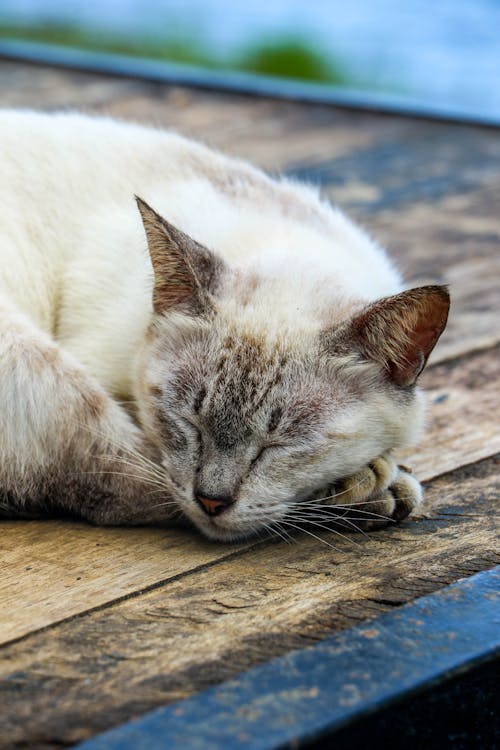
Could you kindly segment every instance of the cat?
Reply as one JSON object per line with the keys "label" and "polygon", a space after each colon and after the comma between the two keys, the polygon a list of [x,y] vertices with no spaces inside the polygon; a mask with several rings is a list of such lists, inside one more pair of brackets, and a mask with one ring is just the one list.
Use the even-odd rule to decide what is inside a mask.
{"label": "cat", "polygon": [[396,464],[390,451],[417,439],[423,428],[424,401],[416,381],[445,326],[450,300],[444,286],[427,286],[405,291],[399,274],[381,247],[309,186],[270,177],[258,169],[174,133],[100,117],[79,114],[5,110],[0,115],[0,515],[21,518],[63,514],[99,524],[191,524],[212,540],[233,541],[266,530],[279,536],[307,524],[321,528],[336,518],[347,527],[369,528],[406,517],[421,500],[422,489],[409,470]]}

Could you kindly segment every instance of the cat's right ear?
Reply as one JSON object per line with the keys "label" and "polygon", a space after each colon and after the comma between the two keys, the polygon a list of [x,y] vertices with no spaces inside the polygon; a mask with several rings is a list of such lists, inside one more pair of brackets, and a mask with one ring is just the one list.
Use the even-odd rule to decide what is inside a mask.
{"label": "cat's right ear", "polygon": [[225,269],[225,263],[208,249],[168,222],[140,198],[136,196],[136,200],[146,234],[154,274],[153,307],[155,314],[161,314],[177,309],[196,315],[208,314],[213,308],[213,298]]}
{"label": "cat's right ear", "polygon": [[366,360],[376,362],[383,368],[389,381],[398,386],[405,387],[412,386],[422,371],[431,353],[446,325],[450,302],[449,292],[445,286],[425,286],[405,291],[391,297],[384,298],[369,305],[346,324],[336,331],[325,332],[323,340],[330,353],[344,354],[355,351]]}

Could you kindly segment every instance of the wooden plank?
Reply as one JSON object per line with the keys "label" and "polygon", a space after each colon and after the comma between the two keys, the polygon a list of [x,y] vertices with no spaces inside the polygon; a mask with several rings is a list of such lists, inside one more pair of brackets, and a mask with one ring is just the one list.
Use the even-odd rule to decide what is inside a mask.
{"label": "wooden plank", "polygon": [[[456,703],[451,700],[455,710],[446,712],[441,704],[436,706],[434,724],[429,722],[430,710],[415,712],[415,695],[424,693],[429,703],[441,703],[436,692],[438,685],[440,698],[451,680],[470,683],[472,672],[484,689],[487,683],[484,665],[493,677],[495,655],[500,657],[500,570],[499,566],[463,580],[396,610],[382,614],[370,623],[350,628],[313,646],[298,650],[243,673],[217,687],[199,693],[191,698],[159,709],[80,745],[78,750],[135,750],[146,747],[150,750],[219,750],[223,747],[245,750],[275,750],[286,747],[304,747],[319,739],[321,747],[339,747],[339,739],[344,736],[343,748],[364,747],[372,744],[373,733],[364,723],[367,714],[388,716],[395,742],[391,743],[377,735],[378,746],[401,747],[401,737],[409,727],[413,738],[419,737],[413,748],[422,748],[422,735],[427,734],[434,747],[447,747],[450,733],[458,737]],[[481,729],[477,736],[483,747],[495,746],[495,731],[489,720],[492,714],[483,709]],[[494,711],[493,685],[492,681],[490,711]],[[407,706],[405,721],[401,721],[404,702]],[[441,738],[436,742],[436,718]],[[394,732],[395,720],[401,725]],[[488,738],[484,732],[491,727]],[[353,741],[353,729],[358,737]]]}
{"label": "wooden plank", "polygon": [[213,92],[201,92],[183,88],[0,61],[0,102],[1,106],[25,106],[49,108],[74,106],[161,126],[176,128],[255,161],[268,169],[281,169],[327,187],[335,186],[334,199],[346,207],[379,213],[388,207],[411,205],[418,201],[434,205],[437,197],[471,190],[499,172],[500,146],[495,132],[484,129],[427,122],[368,113],[354,113],[331,107]]}
{"label": "wooden plank", "polygon": [[[365,215],[380,215],[385,211],[403,211],[419,204],[429,205],[432,210],[439,201],[450,196],[468,193],[499,181],[500,143],[496,132],[462,126],[451,126],[435,123],[418,123],[411,120],[401,120],[397,129],[385,132],[381,129],[377,138],[365,148],[359,148],[339,158],[324,151],[320,160],[307,159],[304,163],[294,164],[291,152],[286,172],[291,176],[309,181],[329,191],[334,200]],[[352,191],[352,187],[367,186],[376,190],[365,198]],[[356,127],[363,129],[367,124],[361,116]]]}
{"label": "wooden plank", "polygon": [[17,64],[0,61],[0,106],[52,109],[73,106],[84,111],[92,111],[138,122],[176,129],[227,151],[255,161],[272,170],[283,168],[292,152],[295,160],[306,158],[319,158],[326,153],[340,157],[356,148],[368,147],[382,130],[391,132],[396,127],[394,118],[367,115],[368,120],[362,129],[353,114],[322,105],[315,106],[257,98],[243,95],[196,91],[174,86],[116,79],[111,77]]}
{"label": "wooden plank", "polygon": [[118,98],[134,95],[139,89],[144,91],[144,83],[116,79],[90,74],[19,64],[2,60],[0,64],[0,106],[5,107],[48,109],[62,109],[70,107],[80,109],[103,106]]}
{"label": "wooden plank", "polygon": [[233,554],[244,546],[219,546],[202,539],[193,531],[158,529],[95,528],[87,525],[60,521],[4,522],[1,527],[0,570],[0,644],[20,637],[32,631],[128,595],[138,589],[142,590]]}
{"label": "wooden plank", "polygon": [[421,480],[428,479],[461,466],[495,454],[500,450],[500,435],[498,413],[500,386],[500,350],[499,347],[473,354],[466,358],[447,362],[430,368],[423,374],[421,382],[428,394],[428,426],[423,438],[418,445],[400,453],[401,460],[409,464]]}
{"label": "wooden plank", "polygon": [[427,512],[419,520],[357,539],[359,547],[332,534],[325,536],[338,547],[334,550],[309,536],[292,545],[270,543],[106,609],[67,622],[1,649],[1,693],[3,726],[0,748],[53,748],[76,741],[142,713],[158,705],[182,698],[259,663],[367,619],[476,571],[489,568],[499,560],[497,510],[499,457],[435,479],[427,488]]}
{"label": "wooden plank", "polygon": [[[0,599],[3,605],[0,615],[0,644],[95,607],[99,607],[116,599],[233,554],[236,547],[215,545],[198,537],[197,533],[152,529],[98,529],[81,524],[58,522],[12,522],[2,524]],[[430,478],[497,452],[500,448],[497,413],[499,371],[497,350],[491,350],[431,369],[424,376],[431,404],[429,425],[422,443],[400,457],[417,471],[419,478]]]}
{"label": "wooden plank", "polygon": [[430,362],[436,362],[461,355],[471,350],[489,347],[500,342],[500,295],[497,290],[500,276],[500,216],[495,207],[500,205],[500,162],[497,167],[498,175],[495,181],[483,188],[444,198],[431,207],[426,204],[417,204],[401,212],[397,210],[385,210],[375,217],[370,217],[369,229],[388,248],[409,281],[414,285],[437,282],[450,284],[452,304],[448,326]]}
{"label": "wooden plank", "polygon": [[325,156],[340,158],[358,149],[368,148],[383,136],[389,136],[397,127],[393,118],[367,116],[367,120],[361,120],[351,113],[324,106],[310,107],[299,103],[285,102],[233,95],[194,92],[183,89],[160,89],[155,96],[140,96],[114,100],[106,110],[112,116],[155,124],[162,127],[172,128],[231,154],[247,159],[271,171],[283,171],[292,160],[318,160]]}

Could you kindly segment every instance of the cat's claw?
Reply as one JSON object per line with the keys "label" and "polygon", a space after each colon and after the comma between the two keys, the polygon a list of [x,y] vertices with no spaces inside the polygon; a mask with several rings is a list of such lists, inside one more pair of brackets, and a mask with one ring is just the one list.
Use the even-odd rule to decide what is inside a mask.
{"label": "cat's claw", "polygon": [[421,485],[408,468],[402,465],[398,465],[390,454],[384,454],[376,459],[356,474],[336,483],[331,501],[335,504],[350,507],[345,516],[362,530],[374,530],[404,519],[422,502],[423,494]]}

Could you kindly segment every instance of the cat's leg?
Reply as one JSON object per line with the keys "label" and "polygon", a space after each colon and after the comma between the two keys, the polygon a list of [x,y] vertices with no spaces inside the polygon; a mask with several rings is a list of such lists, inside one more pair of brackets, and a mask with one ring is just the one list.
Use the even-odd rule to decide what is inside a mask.
{"label": "cat's leg", "polygon": [[423,495],[421,485],[408,468],[398,464],[390,453],[385,453],[355,474],[339,481],[325,491],[316,493],[316,497],[329,497],[325,504],[335,508],[340,516],[344,515],[354,526],[364,530],[382,528],[396,521],[402,520],[421,504]]}
{"label": "cat's leg", "polygon": [[97,524],[132,524],[165,522],[178,513],[173,487],[165,473],[146,456],[149,450],[141,432],[126,413],[82,367],[50,338],[0,297],[0,515],[11,517],[62,513],[84,518]]}

